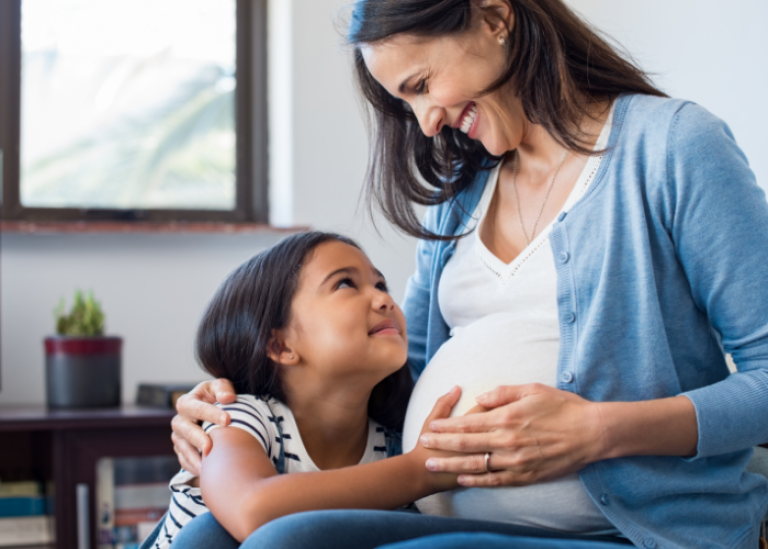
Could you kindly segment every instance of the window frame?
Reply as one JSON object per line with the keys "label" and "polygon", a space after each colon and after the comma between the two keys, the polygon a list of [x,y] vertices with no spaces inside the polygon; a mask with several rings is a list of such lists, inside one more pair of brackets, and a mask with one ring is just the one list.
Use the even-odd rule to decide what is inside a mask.
{"label": "window frame", "polygon": [[104,221],[166,223],[171,222],[207,222],[268,224],[268,196],[267,69],[266,42],[267,0],[236,0],[236,90],[235,94],[236,170],[236,197],[234,210],[165,209],[38,208],[22,206],[20,199],[21,14],[21,0],[1,0],[0,5],[0,104],[0,181],[2,201],[0,216],[3,221],[30,222],[65,222]]}

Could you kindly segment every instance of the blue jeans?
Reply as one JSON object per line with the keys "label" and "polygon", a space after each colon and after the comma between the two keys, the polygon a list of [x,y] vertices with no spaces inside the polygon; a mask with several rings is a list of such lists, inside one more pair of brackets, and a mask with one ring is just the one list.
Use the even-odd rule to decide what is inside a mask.
{"label": "blue jeans", "polygon": [[503,523],[421,515],[417,513],[361,510],[335,510],[306,512],[283,517],[264,525],[248,537],[241,545],[224,530],[210,513],[199,516],[183,527],[173,542],[174,549],[235,549],[239,547],[246,549],[371,549],[385,547],[389,549],[455,549],[469,547],[481,547],[488,549],[626,549],[628,541],[610,537],[581,537]]}

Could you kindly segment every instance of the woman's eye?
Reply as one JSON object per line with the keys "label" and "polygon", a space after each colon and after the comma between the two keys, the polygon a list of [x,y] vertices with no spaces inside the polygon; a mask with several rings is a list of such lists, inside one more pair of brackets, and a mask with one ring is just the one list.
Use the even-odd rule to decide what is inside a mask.
{"label": "woman's eye", "polygon": [[426,79],[422,79],[417,85],[416,90],[415,90],[417,94],[421,94],[425,93],[426,89]]}
{"label": "woman's eye", "polygon": [[386,282],[380,282],[376,284],[376,288],[381,291],[384,292],[389,292]]}
{"label": "woman's eye", "polygon": [[356,287],[352,279],[348,278],[344,278],[338,282],[336,287],[337,289],[348,288],[354,288]]}

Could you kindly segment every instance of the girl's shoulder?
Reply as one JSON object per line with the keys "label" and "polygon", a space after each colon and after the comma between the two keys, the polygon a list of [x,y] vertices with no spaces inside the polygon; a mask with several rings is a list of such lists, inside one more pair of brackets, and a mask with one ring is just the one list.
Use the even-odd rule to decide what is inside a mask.
{"label": "girl's shoulder", "polygon": [[[253,436],[264,448],[270,457],[277,453],[274,442],[281,438],[281,425],[290,411],[285,405],[273,397],[242,394],[238,394],[235,402],[226,404],[219,403],[215,405],[230,415],[230,426],[244,430]],[[203,425],[204,432],[221,427],[206,421]]]}

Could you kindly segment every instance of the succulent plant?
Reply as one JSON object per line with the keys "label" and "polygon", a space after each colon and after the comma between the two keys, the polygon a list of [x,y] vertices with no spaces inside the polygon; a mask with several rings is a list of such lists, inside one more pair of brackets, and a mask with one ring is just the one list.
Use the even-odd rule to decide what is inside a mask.
{"label": "succulent plant", "polygon": [[104,335],[104,316],[99,302],[95,301],[91,291],[85,299],[81,291],[75,290],[74,303],[70,312],[66,315],[64,298],[63,297],[54,312],[56,320],[56,330],[58,335],[82,337],[95,337]]}

